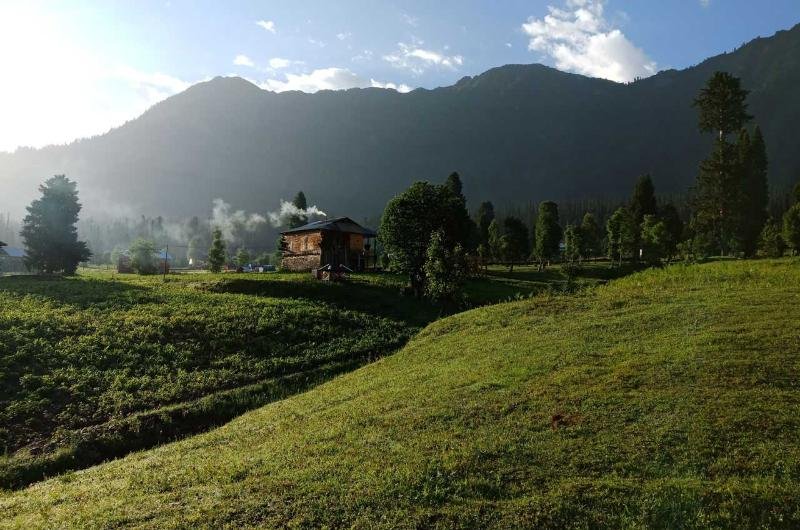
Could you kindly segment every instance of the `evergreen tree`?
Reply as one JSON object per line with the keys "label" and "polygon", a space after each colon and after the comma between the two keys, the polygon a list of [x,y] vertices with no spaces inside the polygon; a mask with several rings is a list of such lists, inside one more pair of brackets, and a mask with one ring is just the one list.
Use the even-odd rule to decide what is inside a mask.
{"label": "evergreen tree", "polygon": [[607,233],[609,257],[613,260],[617,260],[621,266],[624,256],[632,256],[635,251],[637,238],[636,235],[637,228],[635,220],[626,207],[619,207],[612,215],[607,222]]}
{"label": "evergreen tree", "polygon": [[463,185],[458,172],[452,172],[448,177],[444,185],[454,196],[459,197],[465,200],[463,193]]}
{"label": "evergreen tree", "polygon": [[303,191],[299,191],[292,202],[293,205],[299,212],[289,216],[288,221],[289,228],[296,228],[304,225],[308,223],[308,217],[305,213],[308,208],[307,200]]}
{"label": "evergreen tree", "polygon": [[784,214],[783,221],[783,231],[782,233],[783,239],[786,244],[792,251],[793,255],[800,255],[800,203],[796,203]]}
{"label": "evergreen tree", "polygon": [[477,223],[480,236],[480,243],[488,245],[489,239],[489,226],[495,218],[495,212],[492,202],[486,201],[480,204],[477,215]]}
{"label": "evergreen tree", "polygon": [[599,255],[601,251],[601,247],[602,233],[593,213],[586,212],[580,225],[581,239],[581,243],[580,256],[588,258]]}
{"label": "evergreen tree", "polygon": [[208,253],[208,262],[210,271],[214,273],[219,273],[225,264],[226,258],[226,254],[225,243],[223,239],[221,230],[217,228],[213,230],[212,243]]}
{"label": "evergreen tree", "polygon": [[501,229],[497,219],[493,219],[490,224],[488,230],[488,241],[490,256],[496,261],[503,261],[505,252],[504,247],[505,243]]}
{"label": "evergreen tree", "polygon": [[742,129],[737,144],[741,191],[740,222],[738,237],[745,256],[751,256],[755,255],[761,231],[767,219],[767,210],[769,198],[768,193],[767,171],[768,163],[765,143],[760,129],[757,125],[753,131],[752,140],[746,129]]}
{"label": "evergreen tree", "polygon": [[644,175],[637,180],[631,200],[630,211],[633,216],[637,226],[641,226],[645,215],[657,215],[657,204],[654,186],[650,175]]}
{"label": "evergreen tree", "polygon": [[665,244],[665,257],[669,260],[676,255],[678,247],[683,237],[684,229],[684,224],[680,217],[677,209],[672,203],[668,203],[659,208],[659,217],[664,224],[668,234],[668,238]]}
{"label": "evergreen tree", "polygon": [[716,72],[701,91],[694,103],[699,112],[698,124],[701,131],[717,133],[711,156],[701,163],[694,201],[695,218],[694,226],[699,240],[711,240],[722,255],[727,254],[740,237],[741,208],[742,200],[741,170],[737,149],[726,140],[729,134],[742,128],[752,118],[747,113],[747,91],[741,88],[740,80],[726,73]]}
{"label": "evergreen tree", "polygon": [[581,229],[569,223],[564,230],[564,259],[569,263],[574,263],[579,262],[582,256],[582,249],[584,248],[583,235]]}
{"label": "evergreen tree", "polygon": [[236,263],[238,267],[244,267],[249,265],[251,258],[250,254],[245,247],[241,247],[237,252],[235,259]]}
{"label": "evergreen tree", "polygon": [[27,208],[28,214],[24,219],[21,234],[26,246],[28,256],[26,262],[28,266],[46,274],[57,273],[74,274],[80,262],[88,260],[91,254],[85,242],[78,241],[76,225],[81,206],[78,201],[77,184],[63,175],[55,175],[39,187],[42,197],[33,201]]}
{"label": "evergreen tree", "polygon": [[545,201],[540,204],[536,224],[536,232],[535,255],[539,262],[539,267],[542,271],[550,261],[558,255],[561,238],[562,234],[559,222],[558,208],[557,204],[551,201]]}
{"label": "evergreen tree", "polygon": [[525,259],[528,255],[530,251],[529,246],[529,235],[528,230],[524,222],[517,217],[509,216],[504,221],[504,243],[503,243],[505,258],[508,262],[509,266],[509,271],[513,272],[514,263]]}

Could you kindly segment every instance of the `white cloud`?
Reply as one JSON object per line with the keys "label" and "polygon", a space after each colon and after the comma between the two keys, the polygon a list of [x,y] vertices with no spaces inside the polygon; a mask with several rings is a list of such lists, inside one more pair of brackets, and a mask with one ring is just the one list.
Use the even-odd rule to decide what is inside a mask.
{"label": "white cloud", "polygon": [[657,72],[657,65],[642,50],[629,41],[620,30],[611,26],[604,17],[604,0],[566,0],[566,9],[548,6],[549,14],[541,19],[531,18],[521,27],[529,37],[529,50],[541,52],[552,58],[559,69],[620,82],[630,81],[637,77],[647,77]]}
{"label": "white cloud", "polygon": [[508,48],[512,48],[512,44],[510,42],[506,42],[505,45]]}
{"label": "white cloud", "polygon": [[343,41],[348,39],[352,37],[352,33],[350,32],[341,32],[336,35],[336,36],[338,40]]}
{"label": "white cloud", "polygon": [[408,14],[405,13],[401,15],[404,22],[410,26],[415,28],[419,26],[419,18],[417,17],[412,16]]}
{"label": "white cloud", "polygon": [[239,54],[234,58],[233,63],[234,65],[241,66],[254,67],[255,63],[247,55]]}
{"label": "white cloud", "polygon": [[430,50],[421,47],[424,43],[421,41],[416,41],[412,44],[398,43],[398,50],[391,54],[386,55],[382,58],[393,66],[399,68],[407,69],[418,75],[422,73],[427,69],[434,66],[455,70],[464,63],[462,55],[448,55]]}
{"label": "white cloud", "polygon": [[395,90],[401,93],[405,93],[409,92],[414,89],[410,86],[405,84],[397,84],[390,82],[384,83],[371,78],[370,83],[371,87],[389,89]]}
{"label": "white cloud", "polygon": [[269,59],[269,64],[270,68],[275,69],[280,69],[288,67],[292,64],[292,60],[277,57]]}
{"label": "white cloud", "polygon": [[368,80],[346,68],[330,67],[329,68],[317,69],[309,73],[299,74],[288,73],[284,75],[284,79],[269,79],[258,85],[263,89],[278,92],[296,90],[309,93],[313,93],[322,90],[341,90],[353,88],[362,88],[373,87],[391,89],[401,92],[408,92],[413,88],[405,84],[385,83],[372,79]]}
{"label": "white cloud", "polygon": [[309,44],[323,48],[326,46],[326,43],[322,41],[309,37],[308,40]]}
{"label": "white cloud", "polygon": [[374,57],[374,53],[370,50],[366,49],[351,58],[352,61],[357,62],[368,61]]}
{"label": "white cloud", "polygon": [[260,20],[256,22],[256,24],[265,30],[270,32],[274,34],[276,33],[276,29],[274,21],[270,20]]}

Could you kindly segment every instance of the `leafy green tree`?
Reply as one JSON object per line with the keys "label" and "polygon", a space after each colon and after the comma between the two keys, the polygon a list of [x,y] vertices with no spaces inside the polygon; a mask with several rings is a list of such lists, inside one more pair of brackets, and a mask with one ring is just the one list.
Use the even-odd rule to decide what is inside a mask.
{"label": "leafy green tree", "polygon": [[602,233],[594,215],[588,212],[584,216],[580,225],[581,239],[581,246],[580,253],[582,257],[589,258],[599,255],[601,251]]}
{"label": "leafy green tree", "polygon": [[129,248],[129,252],[131,260],[131,267],[137,274],[144,275],[154,274],[158,272],[158,266],[156,260],[156,256],[157,250],[154,242],[148,239],[142,238],[137,238]]}
{"label": "leafy green tree", "polygon": [[784,255],[786,249],[786,245],[781,233],[781,228],[778,223],[771,220],[768,220],[764,227],[760,236],[758,254],[765,257],[778,258]]}
{"label": "leafy green tree", "polygon": [[539,267],[542,271],[550,261],[558,255],[562,235],[562,231],[559,222],[558,206],[555,202],[549,201],[540,203],[537,218],[536,225],[536,229],[535,255],[539,262]]}
{"label": "leafy green tree", "polygon": [[620,266],[625,256],[631,256],[635,252],[637,239],[636,235],[637,227],[635,220],[627,208],[621,206],[612,215],[607,222],[607,233],[609,257],[613,260],[618,260]]}
{"label": "leafy green tree", "polygon": [[583,251],[584,247],[582,230],[578,227],[572,224],[568,224],[564,231],[564,259],[569,263],[573,264],[579,262],[583,255]]}
{"label": "leafy green tree", "polygon": [[462,290],[465,277],[465,260],[461,244],[456,244],[452,252],[448,247],[444,230],[440,228],[432,233],[426,252],[426,258],[424,266],[424,271],[426,279],[425,286],[425,295],[434,302],[447,306],[457,304]]}
{"label": "leafy green tree", "polygon": [[493,219],[488,228],[488,241],[490,256],[497,261],[503,261],[505,254],[505,241],[503,238],[503,233],[497,219]]}
{"label": "leafy green tree", "polygon": [[77,184],[63,175],[55,175],[39,187],[42,197],[33,201],[27,208],[28,213],[24,219],[21,234],[26,246],[28,256],[26,260],[27,266],[46,274],[61,273],[69,275],[74,274],[79,263],[88,260],[92,254],[84,241],[78,241],[76,225],[81,206],[78,201]]}
{"label": "leafy green tree", "polygon": [[746,99],[749,91],[743,90],[739,79],[726,73],[716,72],[701,91],[693,104],[699,110],[698,125],[702,132],[713,132],[717,134],[711,156],[701,163],[693,204],[695,212],[695,228],[702,240],[713,240],[719,253],[726,255],[736,242],[740,232],[742,195],[741,169],[737,148],[728,142],[727,137],[730,133],[740,130],[752,117],[747,112]]}
{"label": "leafy green tree", "polygon": [[237,252],[235,259],[237,266],[242,267],[249,265],[251,258],[250,254],[245,247],[241,247]]}
{"label": "leafy green tree", "polygon": [[800,203],[796,203],[784,214],[783,221],[783,239],[786,244],[792,251],[793,255],[797,255],[800,254]]}
{"label": "leafy green tree", "polygon": [[524,260],[529,254],[529,235],[528,230],[524,222],[518,218],[509,215],[504,221],[504,258],[508,261],[509,271],[513,271],[515,262]]}
{"label": "leafy green tree", "polygon": [[489,226],[495,218],[495,212],[492,202],[486,201],[480,204],[477,215],[477,222],[480,238],[480,243],[488,245],[489,241]]}
{"label": "leafy green tree", "polygon": [[665,257],[669,260],[673,258],[677,253],[678,247],[682,240],[684,232],[684,224],[680,217],[677,209],[673,204],[668,203],[659,208],[659,218],[664,222],[668,235],[668,239],[665,246]]}
{"label": "leafy green tree", "polygon": [[741,191],[739,195],[742,201],[740,207],[738,239],[745,256],[753,256],[756,252],[761,231],[767,219],[768,195],[768,187],[767,176],[768,162],[765,143],[760,129],[757,125],[753,131],[752,140],[746,129],[742,129],[737,144]]}
{"label": "leafy green tree", "polygon": [[299,191],[292,202],[293,206],[303,213],[297,213],[289,216],[288,221],[289,228],[296,228],[304,225],[308,223],[308,216],[304,213],[308,208],[307,200],[303,191]]}
{"label": "leafy green tree", "polygon": [[226,253],[225,242],[222,236],[222,231],[217,228],[213,230],[212,243],[208,253],[208,261],[210,272],[217,273],[221,272],[222,268],[225,264],[226,258]]}
{"label": "leafy green tree", "polygon": [[647,214],[644,218],[641,227],[641,234],[640,238],[642,251],[642,257],[647,263],[654,264],[660,263],[667,255],[667,251],[668,247],[671,243],[671,236],[665,222],[654,215]]}
{"label": "leafy green tree", "polygon": [[392,269],[408,275],[411,288],[415,296],[421,297],[424,293],[426,279],[424,271],[427,249],[432,234],[439,229],[443,230],[444,244],[451,250],[458,244],[463,245],[470,237],[473,225],[467,211],[463,197],[455,195],[451,189],[443,185],[434,185],[427,182],[416,182],[405,191],[389,201],[383,214],[378,237],[392,260]]}

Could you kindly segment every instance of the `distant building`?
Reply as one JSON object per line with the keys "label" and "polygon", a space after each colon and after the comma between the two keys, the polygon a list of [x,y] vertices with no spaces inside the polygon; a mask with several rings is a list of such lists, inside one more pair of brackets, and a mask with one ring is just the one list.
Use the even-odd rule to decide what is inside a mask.
{"label": "distant building", "polygon": [[5,244],[0,244],[0,273],[25,273],[29,272],[25,262],[27,255],[26,251],[21,248],[5,246]]}
{"label": "distant building", "polygon": [[311,271],[327,265],[334,267],[344,266],[354,271],[362,271],[375,265],[375,257],[373,240],[377,237],[376,231],[363,227],[346,216],[333,219],[314,222],[282,232],[287,247],[283,251],[281,268],[291,271]]}

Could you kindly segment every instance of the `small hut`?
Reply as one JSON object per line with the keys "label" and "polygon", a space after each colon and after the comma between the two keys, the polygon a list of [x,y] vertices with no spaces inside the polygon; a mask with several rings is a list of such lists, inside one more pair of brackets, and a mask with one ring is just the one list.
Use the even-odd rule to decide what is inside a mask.
{"label": "small hut", "polygon": [[7,273],[25,273],[29,271],[25,262],[27,255],[25,250],[21,248],[7,246],[0,242],[0,272]]}
{"label": "small hut", "polygon": [[307,272],[329,265],[334,268],[342,266],[352,271],[361,271],[375,266],[375,258],[373,241],[377,235],[375,231],[364,227],[345,216],[333,219],[313,222],[281,233],[285,244],[282,258],[281,267],[286,270],[301,272]]}

